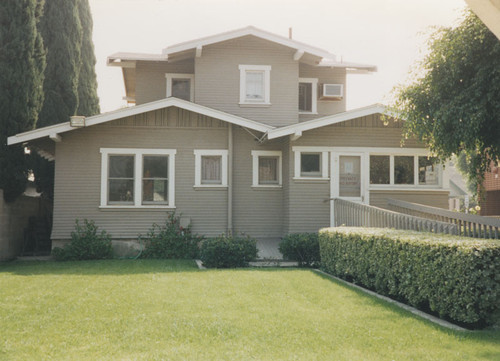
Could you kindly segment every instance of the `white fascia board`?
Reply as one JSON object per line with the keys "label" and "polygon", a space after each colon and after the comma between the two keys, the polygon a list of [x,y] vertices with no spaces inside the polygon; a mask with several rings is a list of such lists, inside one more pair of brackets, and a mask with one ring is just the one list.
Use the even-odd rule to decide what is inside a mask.
{"label": "white fascia board", "polygon": [[392,112],[386,112],[386,107],[380,104],[376,104],[371,106],[356,109],[337,114],[308,121],[272,130],[267,133],[267,138],[272,139],[318,128],[339,123],[360,117],[361,117],[378,113],[394,116]]}
{"label": "white fascia board", "polygon": [[202,38],[186,42],[173,45],[163,49],[162,55],[167,55],[184,51],[203,46],[212,44],[240,37],[244,36],[251,35],[273,42],[298,50],[304,51],[323,58],[336,59],[336,56],[324,50],[281,36],[256,28],[252,26],[247,27]]}
{"label": "white fascia board", "polygon": [[328,59],[323,59],[318,65],[318,67],[341,68],[346,68],[349,72],[353,73],[357,71],[358,72],[377,72],[377,66],[368,64],[355,63],[351,62],[338,62],[334,60]]}
{"label": "white fascia board", "polygon": [[161,54],[132,53],[120,52],[108,56],[107,61],[107,66],[115,66],[130,67],[131,62],[140,61],[168,61],[168,56]]}
{"label": "white fascia board", "polygon": [[[214,118],[264,133],[274,129],[274,127],[265,124],[240,117],[177,98],[172,97],[140,105],[117,110],[86,118],[86,127],[105,123],[114,120],[164,108],[173,106]],[[49,136],[53,134],[57,134],[81,128],[71,127],[69,121],[64,123],[50,126],[15,135],[8,138],[7,143],[9,145],[17,144]]]}

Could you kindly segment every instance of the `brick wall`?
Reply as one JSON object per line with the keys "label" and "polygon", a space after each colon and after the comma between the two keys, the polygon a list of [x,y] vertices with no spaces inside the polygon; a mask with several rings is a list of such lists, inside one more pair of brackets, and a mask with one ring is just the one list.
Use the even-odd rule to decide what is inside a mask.
{"label": "brick wall", "polygon": [[483,216],[500,216],[500,190],[495,190],[491,191],[485,191],[485,199],[480,201],[481,210],[480,213]]}

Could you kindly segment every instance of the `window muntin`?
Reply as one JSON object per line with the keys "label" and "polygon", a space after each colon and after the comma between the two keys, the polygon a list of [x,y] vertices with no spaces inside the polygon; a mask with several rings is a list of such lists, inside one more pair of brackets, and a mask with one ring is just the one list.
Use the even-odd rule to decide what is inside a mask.
{"label": "window muntin", "polygon": [[192,74],[169,73],[165,75],[166,77],[166,97],[174,97],[188,101],[194,101],[194,75]]}
{"label": "window muntin", "polygon": [[263,65],[239,65],[240,75],[240,104],[253,104],[270,105],[270,76],[271,66]]}
{"label": "window muntin", "polygon": [[321,177],[322,173],[321,166],[321,153],[314,153],[302,152],[300,156],[300,177]]}
{"label": "window muntin", "polygon": [[432,157],[418,156],[418,169],[419,185],[439,185],[439,174],[437,165],[438,161],[436,157]]}
{"label": "window muntin", "polygon": [[414,156],[394,156],[394,184],[414,184],[415,181],[414,176]]}
{"label": "window muntin", "polygon": [[101,148],[101,195],[100,208],[113,208],[130,207],[137,208],[166,207],[171,208],[175,207],[175,159],[176,149],[150,149],[128,148]]}
{"label": "window muntin", "polygon": [[317,94],[318,78],[299,78],[298,93],[298,109],[299,113],[308,113],[317,114]]}
{"label": "window muntin", "polygon": [[371,155],[370,158],[370,184],[390,184],[390,156],[380,155]]}
{"label": "window muntin", "polygon": [[108,183],[108,202],[111,204],[133,204],[134,198],[134,155],[110,155],[109,158]]}
{"label": "window muntin", "polygon": [[156,156],[144,156],[143,159],[142,198],[142,204],[164,204],[168,203],[168,156],[154,155]]}
{"label": "window muntin", "polygon": [[251,152],[253,161],[253,172],[252,187],[281,187],[282,183],[282,155],[281,151],[258,151],[256,150]]}

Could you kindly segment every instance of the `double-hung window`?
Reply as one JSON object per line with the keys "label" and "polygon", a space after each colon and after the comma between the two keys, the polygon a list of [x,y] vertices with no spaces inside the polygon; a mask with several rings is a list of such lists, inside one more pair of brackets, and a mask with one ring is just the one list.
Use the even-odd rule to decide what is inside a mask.
{"label": "double-hung window", "polygon": [[309,113],[313,114],[317,114],[317,96],[318,78],[299,78],[298,99],[298,107],[299,113],[303,113],[307,114]]}
{"label": "double-hung window", "polygon": [[175,207],[175,150],[154,149],[101,148],[101,208],[114,207]]}
{"label": "double-hung window", "polygon": [[255,151],[257,150],[251,152],[253,161],[253,168],[252,187],[282,187],[282,151]]}
{"label": "double-hung window", "polygon": [[239,65],[240,75],[240,105],[270,105],[270,76],[271,66],[263,65]]}
{"label": "double-hung window", "polygon": [[166,97],[174,97],[185,100],[190,101],[194,101],[194,74],[184,74],[170,73],[166,75]]}
{"label": "double-hung window", "polygon": [[195,187],[227,187],[228,183],[228,150],[194,150],[195,160]]}

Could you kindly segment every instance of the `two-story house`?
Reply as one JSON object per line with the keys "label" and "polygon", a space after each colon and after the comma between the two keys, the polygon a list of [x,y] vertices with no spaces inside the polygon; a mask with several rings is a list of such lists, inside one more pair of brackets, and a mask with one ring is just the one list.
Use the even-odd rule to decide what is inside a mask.
{"label": "two-story house", "polygon": [[130,240],[146,233],[153,223],[162,223],[168,211],[175,211],[191,223],[194,232],[210,236],[229,231],[244,232],[261,240],[276,239],[288,233],[315,231],[332,223],[332,198],[337,197],[383,207],[388,197],[447,208],[448,202],[448,185],[444,169],[432,159],[423,145],[410,139],[401,147],[401,122],[393,119],[380,104],[346,111],[346,75],[351,72],[366,73],[376,71],[375,66],[338,61],[335,56],[321,49],[250,27],[166,47],[161,54],[118,53],[108,57],[108,65],[122,68],[127,101],[135,105],[112,112],[86,118],[75,117],[69,122],[20,134],[9,138],[9,144],[24,143],[55,162],[55,188],[52,238],[54,247],[69,239],[76,219],[90,218],[113,235],[115,240]]}

